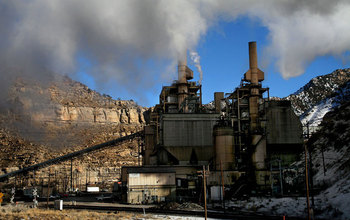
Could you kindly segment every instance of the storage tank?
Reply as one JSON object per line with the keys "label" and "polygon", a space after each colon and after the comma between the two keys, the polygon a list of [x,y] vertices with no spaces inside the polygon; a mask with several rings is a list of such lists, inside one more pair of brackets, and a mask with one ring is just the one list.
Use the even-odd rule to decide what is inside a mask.
{"label": "storage tank", "polygon": [[214,129],[214,134],[215,166],[216,170],[220,170],[220,162],[223,170],[231,170],[233,169],[235,165],[234,148],[234,141],[233,130],[231,127],[225,126],[215,126]]}

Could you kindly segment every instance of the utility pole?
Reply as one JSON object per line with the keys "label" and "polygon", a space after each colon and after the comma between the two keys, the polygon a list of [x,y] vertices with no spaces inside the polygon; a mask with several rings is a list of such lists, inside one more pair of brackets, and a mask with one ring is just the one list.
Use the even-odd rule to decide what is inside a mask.
{"label": "utility pole", "polygon": [[57,180],[57,170],[55,170],[55,177],[54,175],[55,179],[54,182],[55,180],[55,187],[56,195],[58,193]]}
{"label": "utility pole", "polygon": [[86,185],[85,183],[86,187],[86,191],[87,193],[88,180],[87,182],[88,176],[88,169],[87,167],[86,174]]}
{"label": "utility pole", "polygon": [[205,220],[207,220],[207,206],[206,199],[207,201],[206,196],[206,173],[205,166],[203,166],[203,173],[204,189],[204,196],[205,212]]}
{"label": "utility pole", "polygon": [[311,220],[310,211],[309,190],[308,175],[308,167],[307,162],[308,164],[307,157],[307,148],[305,143],[304,142],[305,154],[305,172],[306,186],[307,202],[308,216],[308,220]]}
{"label": "utility pole", "polygon": [[204,202],[205,216],[205,220],[207,220],[207,203],[206,199],[207,201],[206,194],[206,177],[209,176],[210,172],[209,171],[209,167],[208,165],[208,169],[207,171],[204,165],[203,166],[203,171],[199,171],[197,172],[201,174],[198,176],[203,177],[203,181],[204,195]]}
{"label": "utility pole", "polygon": [[140,161],[141,157],[140,159],[141,150],[141,146],[142,146],[139,137],[138,140],[138,165],[139,167],[141,162]]}
{"label": "utility pole", "polygon": [[[36,186],[36,183],[35,170],[33,172],[33,181],[34,185],[33,183],[33,188],[37,187]],[[22,182],[22,181],[21,180],[21,182]]]}
{"label": "utility pole", "polygon": [[311,150],[309,145],[308,147],[309,157],[310,165],[309,170],[310,168],[309,176],[310,174],[310,190],[311,198],[312,210],[314,207],[314,191],[313,176],[313,171],[312,167],[313,168],[312,156],[311,152],[312,154],[312,148]]}
{"label": "utility pole", "polygon": [[220,160],[220,164],[221,176],[222,190],[222,200],[224,211],[225,213],[225,202],[224,197],[225,199],[224,195],[225,197],[224,192],[225,192],[224,189],[224,179],[222,165],[222,160]]}
{"label": "utility pole", "polygon": [[72,163],[73,159],[71,159],[71,171],[70,169],[71,173],[71,187],[70,191],[74,190],[73,189],[73,161]]}
{"label": "utility pole", "polygon": [[49,170],[48,177],[47,192],[47,210],[49,207],[49,199],[50,185],[50,181],[51,167]]}
{"label": "utility pole", "polygon": [[279,165],[279,169],[280,181],[281,194],[283,197],[283,183],[282,174],[281,159],[278,160]]}
{"label": "utility pole", "polygon": [[322,145],[321,150],[322,154],[323,168],[324,172],[324,176],[326,176],[326,169],[325,165],[324,150],[324,145]]}

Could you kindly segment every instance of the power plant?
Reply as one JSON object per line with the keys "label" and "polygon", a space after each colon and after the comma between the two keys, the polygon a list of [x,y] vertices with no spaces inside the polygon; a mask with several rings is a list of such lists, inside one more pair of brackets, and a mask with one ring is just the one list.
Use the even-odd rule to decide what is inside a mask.
{"label": "power plant", "polygon": [[209,192],[212,199],[225,196],[237,196],[243,193],[274,193],[283,194],[283,171],[295,161],[302,150],[303,143],[302,134],[302,126],[299,119],[294,113],[290,101],[282,101],[270,100],[268,88],[263,87],[264,73],[258,67],[256,42],[249,42],[249,68],[238,87],[232,93],[216,92],[214,96],[214,109],[207,108],[202,105],[202,86],[193,80],[193,72],[187,65],[186,58],[178,62],[178,80],[168,86],[163,86],[159,98],[159,102],[151,113],[151,123],[144,128],[144,143],[142,151],[143,166],[122,167],[122,182],[120,188],[123,201],[129,203],[148,203],[166,201],[175,201],[198,200],[201,196],[203,184],[203,175],[207,178],[206,186],[210,188]]}
{"label": "power plant", "polygon": [[[0,176],[1,181],[33,172],[33,178],[35,171],[65,161],[71,161],[71,190],[73,186],[72,160],[77,157],[137,138],[143,138],[138,151],[139,163],[142,157],[142,165],[136,166],[125,166],[121,168],[119,181],[114,183],[113,191],[115,200],[131,204],[143,204],[175,201],[180,202],[192,202],[205,201],[206,194],[203,189],[207,188],[210,201],[217,201],[225,199],[238,198],[244,195],[282,195],[294,192],[295,186],[300,185],[296,176],[297,170],[291,165],[297,160],[303,148],[303,132],[301,122],[292,109],[290,101],[269,100],[269,88],[263,87],[264,73],[258,67],[256,42],[249,42],[249,69],[244,75],[239,86],[231,93],[215,92],[213,104],[202,105],[202,85],[197,82],[193,81],[193,72],[187,65],[186,56],[178,62],[178,79],[169,86],[163,86],[159,96],[159,102],[150,113],[150,121],[143,130],[114,140],[93,146],[8,173]],[[88,185],[86,176],[86,190],[88,193]]]}

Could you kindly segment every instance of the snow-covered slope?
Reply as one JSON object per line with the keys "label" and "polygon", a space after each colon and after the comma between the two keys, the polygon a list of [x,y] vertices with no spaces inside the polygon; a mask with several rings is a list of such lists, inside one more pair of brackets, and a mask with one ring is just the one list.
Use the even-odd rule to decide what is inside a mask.
{"label": "snow-covered slope", "polygon": [[329,74],[313,78],[312,80],[296,92],[283,99],[291,101],[295,112],[300,118],[305,125],[308,121],[312,125],[316,126],[320,123],[324,115],[332,109],[340,105],[342,102],[350,100],[350,83],[350,68],[346,69],[339,69]]}
{"label": "snow-covered slope", "polygon": [[316,126],[320,124],[325,114],[332,110],[333,109],[339,106],[343,103],[350,100],[350,81],[347,82],[347,83],[338,89],[332,94],[319,102],[301,115],[300,116],[301,120],[303,124],[309,123],[312,126]]}
{"label": "snow-covered slope", "polygon": [[350,137],[350,101],[348,101],[326,114],[321,124],[322,129],[320,130],[312,136],[308,143],[312,151],[313,165],[313,169],[315,174],[313,179],[316,186],[327,189],[320,193],[319,197],[330,207],[335,210],[339,210],[339,213],[342,213],[340,219],[350,219]]}

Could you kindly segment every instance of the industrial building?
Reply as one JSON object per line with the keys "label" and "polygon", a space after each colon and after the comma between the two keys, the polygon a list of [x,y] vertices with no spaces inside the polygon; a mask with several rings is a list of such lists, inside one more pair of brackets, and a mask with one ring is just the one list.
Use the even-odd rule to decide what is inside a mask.
{"label": "industrial building", "polygon": [[[159,97],[159,104],[155,106],[151,114],[151,121],[144,131],[144,145],[142,151],[143,165],[139,167],[123,167],[122,178],[125,193],[124,200],[129,203],[138,203],[181,200],[197,200],[201,197],[202,189],[202,179],[198,173],[204,166],[209,170],[206,184],[214,189],[221,185],[230,190],[228,194],[235,197],[240,191],[255,192],[276,192],[283,193],[283,170],[296,160],[302,149],[302,127],[298,117],[294,114],[289,101],[271,101],[269,97],[269,89],[263,87],[264,73],[258,68],[256,42],[249,42],[249,68],[240,84],[233,93],[215,92],[214,97],[214,109],[207,108],[202,105],[202,86],[193,80],[193,71],[187,67],[186,58],[180,61],[178,65],[178,80],[171,85],[163,87]],[[212,192],[221,190],[211,190]]]}

